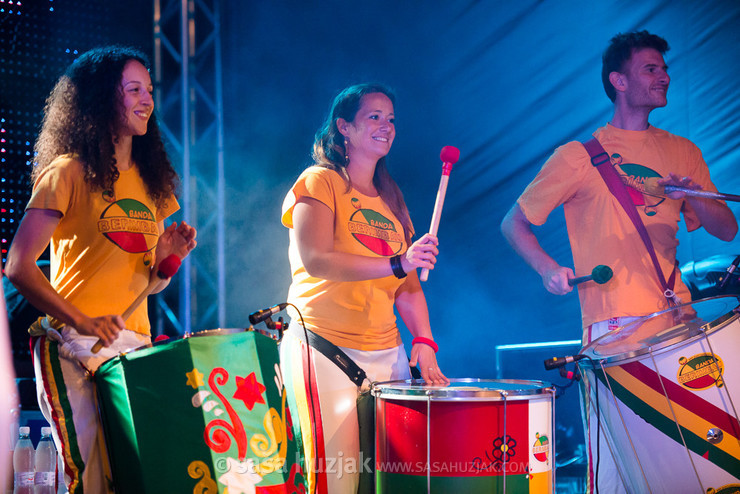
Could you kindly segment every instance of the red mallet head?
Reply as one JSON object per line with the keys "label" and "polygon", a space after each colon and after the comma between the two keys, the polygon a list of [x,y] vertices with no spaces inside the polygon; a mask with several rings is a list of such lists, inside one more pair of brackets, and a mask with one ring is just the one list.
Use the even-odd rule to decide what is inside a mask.
{"label": "red mallet head", "polygon": [[455,164],[459,160],[460,154],[459,149],[453,146],[444,146],[441,151],[440,157],[443,163]]}
{"label": "red mallet head", "polygon": [[158,269],[157,276],[162,279],[166,279],[170,278],[175,275],[181,265],[181,261],[179,257],[175,254],[171,254],[159,263]]}

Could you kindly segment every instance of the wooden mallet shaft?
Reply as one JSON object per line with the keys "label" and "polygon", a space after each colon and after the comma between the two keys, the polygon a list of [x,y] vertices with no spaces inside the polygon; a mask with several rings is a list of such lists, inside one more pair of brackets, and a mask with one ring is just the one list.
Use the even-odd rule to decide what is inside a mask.
{"label": "wooden mallet shaft", "polygon": [[[166,258],[159,264],[156,277],[150,279],[148,285],[121,315],[122,319],[126,322],[145,299],[158,288],[160,284],[172,277],[180,267],[181,261],[174,253]],[[91,353],[97,353],[104,346],[104,342],[100,338],[91,349]]]}
{"label": "wooden mallet shaft", "polygon": [[[460,153],[459,149],[453,146],[445,146],[440,153],[440,157],[443,163],[441,178],[431,221],[429,233],[436,237],[440,220],[450,173],[454,164],[458,161]],[[429,268],[423,268],[420,274],[420,281],[427,281],[429,273]]]}

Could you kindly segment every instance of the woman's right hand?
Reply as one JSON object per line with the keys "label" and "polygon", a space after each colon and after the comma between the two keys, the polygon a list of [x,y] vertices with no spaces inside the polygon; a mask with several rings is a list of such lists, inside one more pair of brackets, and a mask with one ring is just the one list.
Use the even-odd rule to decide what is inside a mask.
{"label": "woman's right hand", "polygon": [[91,318],[87,317],[74,326],[79,334],[98,337],[103,343],[105,347],[110,346],[116,339],[121,330],[125,329],[125,323],[120,315],[107,315]]}
{"label": "woman's right hand", "polygon": [[401,263],[404,270],[407,273],[417,268],[422,268],[433,269],[436,262],[436,256],[439,252],[437,247],[438,243],[438,238],[428,232],[411,245],[401,259]]}

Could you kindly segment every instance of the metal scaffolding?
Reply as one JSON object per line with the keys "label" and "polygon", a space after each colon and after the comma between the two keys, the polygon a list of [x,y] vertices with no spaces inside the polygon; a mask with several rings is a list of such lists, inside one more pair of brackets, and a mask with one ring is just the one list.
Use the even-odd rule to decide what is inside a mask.
{"label": "metal scaffolding", "polygon": [[154,0],[154,63],[155,97],[161,129],[170,148],[170,154],[182,180],[180,198],[182,220],[198,229],[198,246],[184,261],[176,280],[179,285],[177,316],[163,296],[158,298],[158,306],[180,334],[225,325],[224,188],[224,155],[222,77],[220,24],[220,0]]}

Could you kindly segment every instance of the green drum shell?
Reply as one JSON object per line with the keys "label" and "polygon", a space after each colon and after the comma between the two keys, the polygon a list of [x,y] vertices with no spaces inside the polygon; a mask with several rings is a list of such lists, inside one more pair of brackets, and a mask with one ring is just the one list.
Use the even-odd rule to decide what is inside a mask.
{"label": "green drum shell", "polygon": [[238,475],[249,474],[244,459],[263,474],[260,486],[286,488],[304,485],[302,459],[295,435],[287,433],[290,426],[278,363],[277,343],[268,337],[242,329],[220,329],[192,334],[179,339],[159,342],[151,347],[120,355],[102,364],[94,376],[98,393],[100,412],[116,489],[118,493],[183,492],[218,492],[229,484],[238,485]]}

